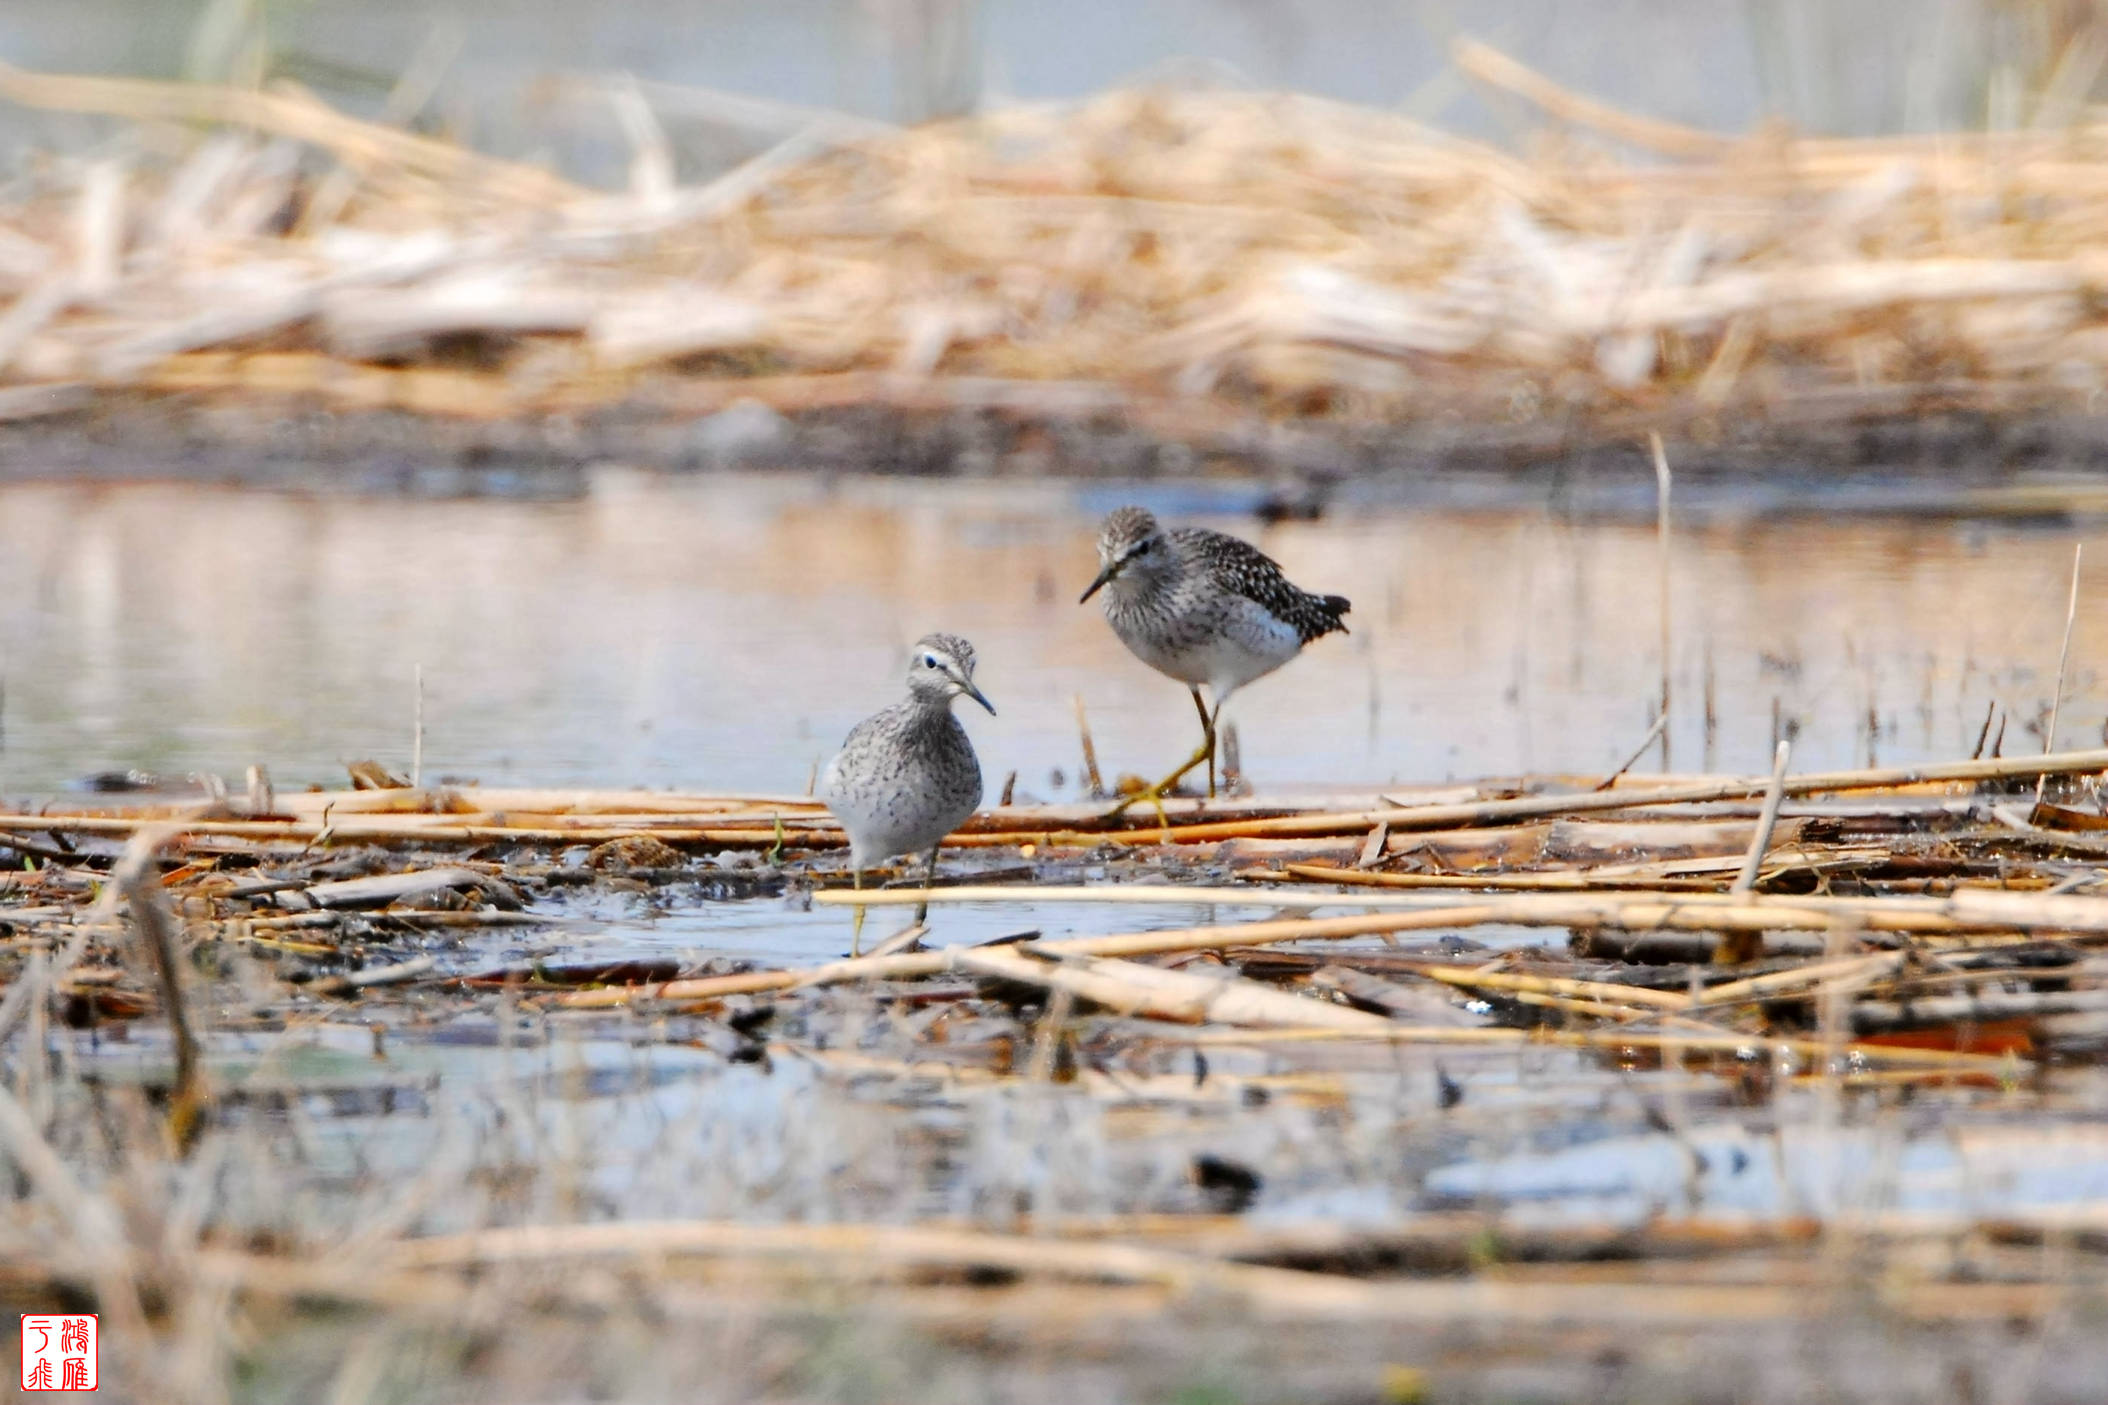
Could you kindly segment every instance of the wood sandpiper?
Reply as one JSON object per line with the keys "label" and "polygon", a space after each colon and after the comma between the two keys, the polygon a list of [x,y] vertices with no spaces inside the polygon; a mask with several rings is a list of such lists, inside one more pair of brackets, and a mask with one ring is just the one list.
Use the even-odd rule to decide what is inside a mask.
{"label": "wood sandpiper", "polygon": [[[1203,760],[1208,764],[1210,798],[1214,797],[1216,725],[1225,701],[1239,688],[1293,660],[1307,643],[1334,631],[1345,633],[1349,600],[1339,596],[1310,594],[1291,583],[1274,560],[1244,541],[1211,530],[1187,527],[1163,529],[1149,512],[1133,506],[1117,509],[1105,518],[1097,543],[1101,569],[1078,603],[1104,589],[1104,613],[1115,632],[1138,658],[1167,676],[1187,684],[1203,726],[1203,741],[1193,755],[1163,780],[1121,800],[1108,819],[1143,799],[1156,803]],[[1201,699],[1201,684],[1212,694],[1213,708]]]}
{"label": "wood sandpiper", "polygon": [[[825,772],[820,794],[848,834],[855,886],[862,889],[864,869],[897,855],[927,853],[923,886],[932,882],[940,841],[973,814],[982,796],[982,777],[973,744],[951,708],[953,698],[967,695],[994,714],[996,709],[974,684],[975,652],[967,640],[940,632],[925,636],[913,647],[907,677],[908,698],[869,717],[852,730]],[[857,907],[852,951],[858,951],[865,908]],[[926,902],[917,912],[918,925],[928,916]]]}

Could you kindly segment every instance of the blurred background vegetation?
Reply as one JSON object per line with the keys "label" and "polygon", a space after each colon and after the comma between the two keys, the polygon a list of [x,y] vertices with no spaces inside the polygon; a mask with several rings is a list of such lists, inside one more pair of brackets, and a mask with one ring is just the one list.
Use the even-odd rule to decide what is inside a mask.
{"label": "blurred background vegetation", "polygon": [[[418,121],[429,130],[508,155],[543,155],[575,170],[621,156],[619,132],[596,144],[580,107],[609,118],[587,79],[619,70],[649,86],[699,87],[909,123],[1003,101],[1068,99],[1169,67],[1225,83],[1292,89],[1399,110],[1477,137],[1518,137],[1531,129],[1530,115],[1472,88],[1448,63],[1451,41],[1468,32],[1567,85],[1646,115],[1732,132],[1777,120],[1814,135],[2022,127],[2076,114],[2097,88],[2108,51],[2101,0],[1477,0],[1170,0],[1141,7],[1119,0],[653,0],[137,0],[12,0],[0,10],[0,58],[31,69],[243,81],[294,80],[347,107],[378,112],[405,73],[426,72],[433,92]],[[743,153],[711,150],[717,126],[683,154],[705,167]],[[668,124],[682,121],[675,93],[651,93]]]}

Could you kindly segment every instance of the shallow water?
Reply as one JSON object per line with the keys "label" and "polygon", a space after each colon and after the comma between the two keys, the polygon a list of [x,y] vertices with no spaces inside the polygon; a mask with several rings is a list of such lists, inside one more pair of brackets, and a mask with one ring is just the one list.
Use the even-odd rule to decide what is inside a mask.
{"label": "shallow water", "polygon": [[[589,963],[638,959],[674,959],[693,965],[711,957],[750,960],[769,966],[815,964],[848,955],[852,920],[847,907],[812,905],[806,891],[731,901],[705,901],[672,885],[643,899],[606,894],[535,909],[555,916],[551,927],[473,938],[445,962],[452,970],[481,971],[524,962]],[[1258,887],[1247,903],[970,902],[934,904],[922,942],[930,948],[988,943],[1030,932],[1050,940],[1100,934],[1186,929],[1287,916],[1346,916],[1368,911],[1346,899],[1337,907],[1281,909]],[[1470,948],[1505,949],[1564,940],[1564,934],[1542,928],[1500,925],[1471,930]],[[870,907],[863,944],[874,945],[912,922],[912,910],[905,906]],[[955,877],[970,877],[956,861],[946,864]]]}
{"label": "shallow water", "polygon": [[[412,500],[162,485],[0,487],[0,792],[47,792],[103,770],[240,773],[263,762],[281,785],[342,782],[342,763],[368,756],[405,770],[411,759],[416,669],[423,667],[426,774],[513,783],[799,792],[856,719],[896,698],[905,645],[932,628],[967,635],[998,716],[969,711],[991,798],[1013,770],[1020,800],[1075,797],[1081,768],[1074,699],[1084,699],[1105,772],[1156,772],[1186,754],[1197,730],[1184,691],[1133,660],[1078,593],[1093,573],[1093,520],[1126,498],[1258,540],[1306,586],[1352,597],[1351,636],[1328,638],[1230,703],[1246,774],[1263,790],[1324,783],[1383,784],[1530,771],[1599,772],[1617,764],[1648,730],[1660,684],[1655,540],[1651,522],[1563,518],[1546,508],[1468,513],[1361,505],[1318,521],[1260,525],[1244,489],[766,476],[668,478],[604,470],[567,500]],[[1711,514],[1678,528],[1672,548],[1673,763],[1675,769],[1765,770],[1777,728],[1795,732],[1801,769],[1969,755],[1989,705],[2007,710],[2007,751],[2039,749],[2063,630],[2072,540],[2087,540],[2100,567],[2083,583],[2059,742],[2095,745],[2108,704],[2099,664],[2108,642],[2108,533],[1936,519]]]}

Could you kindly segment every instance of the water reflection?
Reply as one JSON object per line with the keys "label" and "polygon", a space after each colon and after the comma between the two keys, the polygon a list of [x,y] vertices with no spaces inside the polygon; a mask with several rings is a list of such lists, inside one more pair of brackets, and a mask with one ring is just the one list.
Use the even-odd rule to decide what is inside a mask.
{"label": "water reflection", "polygon": [[[45,790],[106,767],[231,773],[260,760],[284,783],[337,782],[348,759],[408,762],[415,668],[425,670],[428,770],[495,781],[797,791],[856,719],[897,694],[901,650],[933,627],[968,635],[1001,716],[968,718],[993,787],[1015,769],[1021,798],[1073,795],[1080,761],[1072,699],[1084,697],[1107,769],[1155,772],[1191,747],[1193,720],[1182,691],[1133,660],[1076,593],[1091,574],[1093,516],[1119,494],[1103,485],[747,477],[668,478],[603,471],[576,500],[549,502],[320,498],[194,487],[29,485],[0,488],[0,668],[5,684],[0,786]],[[1610,767],[1647,731],[1658,684],[1656,565],[1652,529],[1635,522],[1563,523],[1542,512],[1479,514],[1363,510],[1266,528],[1247,518],[1208,519],[1261,541],[1303,585],[1352,597],[1351,636],[1325,640],[1232,703],[1247,772],[1263,787]],[[1940,522],[1805,518],[1687,528],[1677,536],[1672,575],[1676,768],[1763,769],[1776,727],[1797,729],[1804,768],[1968,754],[1990,703],[2010,709],[2007,750],[2039,749],[2063,623],[2070,534]],[[2071,746],[2102,736],[2100,660],[2108,639],[2108,540],[2090,536],[2100,569],[2082,594],[2060,738]]]}

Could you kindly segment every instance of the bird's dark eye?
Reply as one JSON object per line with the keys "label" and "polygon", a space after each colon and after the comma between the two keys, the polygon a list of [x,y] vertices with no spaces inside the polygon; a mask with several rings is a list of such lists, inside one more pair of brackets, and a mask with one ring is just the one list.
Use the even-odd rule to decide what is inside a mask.
{"label": "bird's dark eye", "polygon": [[922,659],[922,662],[925,667],[933,669],[939,667],[939,662],[937,658],[934,654],[925,654]]}

